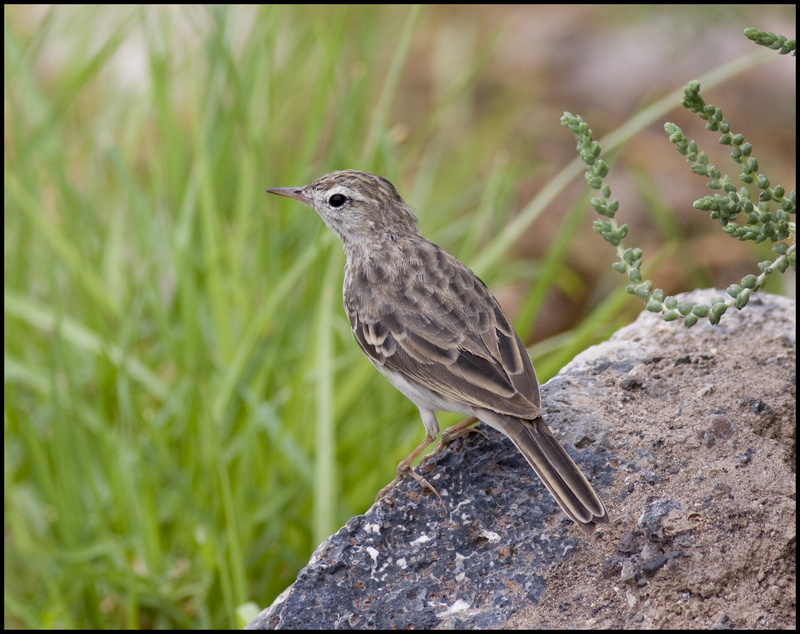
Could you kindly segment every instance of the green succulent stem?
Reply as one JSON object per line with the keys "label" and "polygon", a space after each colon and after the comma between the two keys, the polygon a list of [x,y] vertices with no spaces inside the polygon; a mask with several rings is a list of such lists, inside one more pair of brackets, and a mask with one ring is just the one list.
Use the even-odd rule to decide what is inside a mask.
{"label": "green succulent stem", "polygon": [[[768,177],[759,171],[758,161],[753,155],[753,146],[740,134],[734,133],[719,107],[706,103],[700,94],[700,81],[692,80],[684,87],[683,107],[704,120],[709,131],[721,133],[718,143],[731,148],[730,157],[742,170],[735,178],[742,184],[737,186],[734,179],[709,162],[708,156],[673,123],[665,123],[665,130],[678,152],[685,157],[693,173],[710,178],[707,186],[718,193],[698,199],[693,205],[696,209],[708,212],[711,219],[718,221],[726,234],[741,241],[772,242],[776,258],[758,263],[760,273],[747,275],[737,284],[731,284],[726,290],[728,297],[715,297],[709,306],[694,305],[666,295],[661,289],[653,289],[653,281],[643,279],[641,269],[643,254],[642,249],[625,247],[623,241],[629,231],[627,225],[619,225],[614,218],[620,203],[612,198],[610,187],[605,181],[610,167],[601,157],[602,151],[589,126],[581,117],[567,112],[561,119],[562,124],[571,130],[577,141],[577,150],[586,167],[585,177],[589,186],[601,194],[590,201],[591,206],[602,218],[594,221],[594,229],[615,248],[618,260],[611,265],[618,272],[629,277],[627,292],[636,296],[644,303],[646,310],[660,314],[665,321],[683,320],[684,326],[691,327],[703,318],[715,325],[729,308],[743,309],[753,293],[763,288],[768,277],[775,271],[783,273],[790,267],[796,271],[796,190],[787,191],[782,185],[773,185]],[[795,40],[754,29],[747,29],[744,35],[755,42],[784,54],[795,51]]]}

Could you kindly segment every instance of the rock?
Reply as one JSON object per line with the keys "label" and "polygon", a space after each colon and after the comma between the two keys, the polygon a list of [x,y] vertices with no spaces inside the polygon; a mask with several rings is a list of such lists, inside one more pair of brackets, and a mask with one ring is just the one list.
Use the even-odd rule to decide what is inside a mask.
{"label": "rock", "polygon": [[[587,537],[563,515],[511,442],[483,424],[421,468],[448,506],[409,477],[364,515],[355,517],[318,548],[295,582],[249,625],[247,629],[414,628],[794,628],[796,585],[795,452],[796,403],[796,303],[784,297],[757,293],[743,311],[729,311],[715,327],[704,321],[689,329],[646,312],[607,341],[582,353],[542,388],[544,416],[607,503],[612,522]],[[680,298],[708,302],[723,291],[695,291]]]}

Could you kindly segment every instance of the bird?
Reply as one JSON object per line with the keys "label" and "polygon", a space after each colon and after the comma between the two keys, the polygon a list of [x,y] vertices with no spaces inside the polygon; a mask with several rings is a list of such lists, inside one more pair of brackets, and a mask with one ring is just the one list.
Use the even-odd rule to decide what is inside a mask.
{"label": "bird", "polygon": [[414,461],[440,434],[435,411],[457,412],[470,418],[443,431],[440,445],[423,462],[439,453],[447,444],[479,420],[506,435],[526,459],[565,514],[587,533],[609,520],[607,510],[593,487],[542,419],[540,392],[532,362],[521,340],[499,304],[483,282],[457,258],[420,234],[416,216],[388,179],[368,172],[349,169],[330,172],[305,186],[266,189],[268,193],[291,198],[313,208],[344,245],[346,257],[343,291],[344,307],[358,345],[379,372],[417,406],[427,436],[397,467],[395,479],[377,494],[381,499],[406,475],[437,491],[410,467]]}

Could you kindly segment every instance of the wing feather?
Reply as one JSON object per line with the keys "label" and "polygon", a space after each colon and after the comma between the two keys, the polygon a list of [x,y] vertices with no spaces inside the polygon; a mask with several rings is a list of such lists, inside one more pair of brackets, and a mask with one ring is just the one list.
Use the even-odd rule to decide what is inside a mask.
{"label": "wing feather", "polygon": [[[406,378],[436,393],[463,403],[473,408],[483,408],[528,419],[535,419],[540,414],[540,397],[534,370],[525,348],[498,304],[483,283],[455,258],[426,240],[421,254],[403,260],[402,284],[384,276],[380,285],[345,285],[345,307],[358,343],[377,367],[402,373]],[[371,276],[362,274],[357,277],[362,281]]]}

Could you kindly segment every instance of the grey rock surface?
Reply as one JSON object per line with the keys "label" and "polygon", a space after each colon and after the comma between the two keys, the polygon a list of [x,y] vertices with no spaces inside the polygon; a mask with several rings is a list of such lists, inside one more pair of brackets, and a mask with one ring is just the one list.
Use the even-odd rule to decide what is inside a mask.
{"label": "grey rock surface", "polygon": [[[690,330],[647,313],[605,342],[579,355],[542,388],[544,417],[606,501],[612,522],[587,537],[563,515],[511,442],[484,424],[421,468],[447,504],[408,478],[364,515],[355,517],[317,549],[297,580],[251,623],[248,629],[397,628],[609,628],[770,627],[794,628],[796,564],[795,467],[796,303],[784,297],[756,295],[745,310],[728,312],[717,327],[702,322]],[[723,291],[694,291],[686,299],[706,302]]]}

